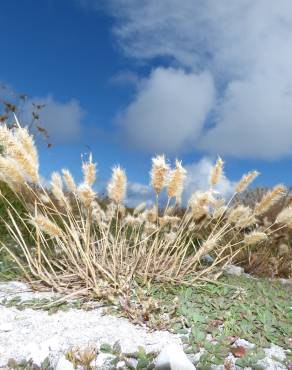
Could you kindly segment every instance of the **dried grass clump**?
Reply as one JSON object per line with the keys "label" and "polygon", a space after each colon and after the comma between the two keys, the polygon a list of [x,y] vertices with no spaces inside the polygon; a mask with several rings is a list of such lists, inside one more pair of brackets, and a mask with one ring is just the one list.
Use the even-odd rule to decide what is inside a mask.
{"label": "dried grass clump", "polygon": [[[155,282],[192,285],[201,281],[217,279],[222,272],[225,265],[229,263],[244,249],[259,243],[267,243],[272,232],[270,227],[257,230],[258,215],[278,200],[285,190],[282,186],[277,187],[257,204],[256,208],[226,204],[214,188],[223,175],[223,161],[219,158],[210,175],[210,189],[205,192],[195,191],[191,196],[186,209],[179,208],[186,172],[181,163],[177,161],[173,170],[162,155],[152,159],[151,182],[157,203],[147,208],[145,203],[139,205],[133,210],[128,209],[122,204],[126,198],[127,180],[125,171],[119,167],[113,167],[112,176],[107,188],[110,203],[106,204],[99,199],[93,187],[96,177],[96,167],[90,155],[89,161],[82,164],[83,182],[78,186],[68,169],[62,171],[63,177],[58,173],[52,173],[50,189],[44,188],[39,180],[37,153],[33,140],[26,130],[20,127],[11,130],[1,127],[0,134],[4,150],[0,160],[0,174],[21,201],[26,210],[25,218],[14,208],[12,203],[2,194],[8,210],[8,218],[2,220],[11,236],[18,246],[16,251],[7,245],[3,245],[23,271],[30,282],[37,280],[57,291],[94,297],[105,297],[112,301],[114,295],[127,293],[138,285],[148,285]],[[237,186],[237,191],[244,189],[257,174],[243,176],[243,184]],[[159,197],[164,188],[168,198],[166,207],[159,207]],[[279,215],[278,222],[289,221],[290,209]],[[212,265],[205,265],[203,257],[209,253],[213,258]],[[29,233],[29,241],[23,236],[23,228]],[[16,171],[7,171],[8,163]],[[23,157],[14,154],[22,153]]]}

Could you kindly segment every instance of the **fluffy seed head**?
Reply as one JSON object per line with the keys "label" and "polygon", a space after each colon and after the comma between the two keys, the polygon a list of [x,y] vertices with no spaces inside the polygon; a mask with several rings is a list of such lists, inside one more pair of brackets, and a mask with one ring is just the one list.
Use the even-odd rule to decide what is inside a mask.
{"label": "fluffy seed head", "polygon": [[122,203],[126,195],[127,179],[125,171],[118,166],[113,168],[112,172],[112,176],[111,180],[108,185],[107,189],[109,198],[117,204],[118,204]]}
{"label": "fluffy seed head", "polygon": [[63,233],[61,229],[56,224],[46,217],[40,214],[36,216],[31,218],[31,222],[42,231],[47,234],[53,237],[62,237]]}
{"label": "fluffy seed head", "polygon": [[37,167],[38,167],[38,154],[33,138],[29,133],[27,128],[23,128],[19,127],[16,131],[15,133],[16,139],[20,141],[23,147],[26,152],[31,158]]}
{"label": "fluffy seed head", "polygon": [[144,221],[141,217],[135,217],[131,215],[127,215],[124,220],[124,222],[126,225],[137,226],[141,225]]}
{"label": "fluffy seed head", "polygon": [[227,211],[227,207],[226,206],[222,206],[218,208],[215,208],[215,209],[212,216],[215,220],[218,219],[222,218],[226,211]]}
{"label": "fluffy seed head", "polygon": [[256,171],[252,171],[248,173],[244,175],[243,175],[241,179],[236,186],[235,191],[238,193],[243,192],[252,182],[255,178],[259,176],[260,173]]}
{"label": "fluffy seed head", "polygon": [[63,191],[63,186],[62,179],[59,173],[55,172],[53,172],[51,176],[51,189],[52,193],[57,200],[60,206],[70,208],[70,206],[67,200]]}
{"label": "fluffy seed head", "polygon": [[235,223],[239,222],[240,219],[245,218],[251,215],[251,213],[252,213],[250,208],[242,205],[238,205],[238,206],[232,209],[231,210],[228,216],[227,221],[229,223]]}
{"label": "fluffy seed head", "polygon": [[69,170],[65,169],[62,169],[63,176],[67,189],[73,193],[76,193],[77,189],[77,187],[73,177]]}
{"label": "fluffy seed head", "polygon": [[146,218],[147,221],[151,223],[155,223],[157,220],[158,216],[156,207],[152,207],[151,209],[146,210],[145,214]]}
{"label": "fluffy seed head", "polygon": [[25,182],[25,178],[23,174],[19,169],[16,162],[12,159],[0,156],[0,172],[2,180],[3,180],[9,184],[18,185],[23,185]]}
{"label": "fluffy seed head", "polygon": [[218,183],[223,175],[223,168],[224,164],[223,160],[219,157],[217,160],[216,164],[213,167],[210,174],[210,178],[209,180],[210,184],[212,187],[218,184]]}
{"label": "fluffy seed head", "polygon": [[208,253],[212,250],[217,246],[219,241],[219,237],[216,235],[212,237],[203,242],[202,246],[201,246],[197,252],[196,251],[195,258],[196,260],[200,260],[202,256],[206,255]]}
{"label": "fluffy seed head", "polygon": [[82,165],[82,169],[84,177],[84,183],[89,184],[87,185],[92,186],[94,183],[96,179],[96,164],[92,162],[92,155],[90,154],[89,158],[89,162],[83,162]]}
{"label": "fluffy seed head", "polygon": [[193,216],[195,219],[199,219],[204,216],[208,214],[208,206],[213,202],[213,198],[210,192],[209,191],[205,192],[203,192],[197,191],[192,194],[189,200],[188,204],[191,209]]}
{"label": "fluffy seed head", "polygon": [[265,213],[285,195],[286,189],[283,185],[277,185],[270,191],[265,194],[260,202],[256,204],[255,209],[254,208],[255,215],[260,215]]}
{"label": "fluffy seed head", "polygon": [[256,244],[267,239],[268,237],[266,236],[268,235],[263,232],[254,231],[250,233],[245,235],[244,239],[244,243],[247,245],[251,245]]}
{"label": "fluffy seed head", "polygon": [[38,171],[39,167],[37,151],[32,138],[28,133],[27,129],[19,127],[13,129],[9,129],[5,126],[2,126],[0,130],[0,141],[2,148],[3,152],[3,156],[16,162],[19,169],[26,177],[28,181],[37,184],[39,183],[39,175]]}
{"label": "fluffy seed head", "polygon": [[138,204],[134,210],[133,213],[134,215],[138,215],[139,213],[144,212],[142,211],[146,208],[146,204],[147,203],[143,202],[139,204]]}
{"label": "fluffy seed head", "polygon": [[282,210],[278,215],[276,219],[276,222],[282,224],[286,224],[287,226],[291,224],[292,226],[292,206],[290,205]]}
{"label": "fluffy seed head", "polygon": [[164,155],[159,155],[153,158],[152,159],[152,168],[150,174],[151,180],[151,184],[157,195],[160,193],[166,184],[169,170],[169,165],[166,163]]}
{"label": "fluffy seed head", "polygon": [[78,188],[77,192],[80,199],[84,206],[87,207],[91,206],[96,197],[96,193],[93,190],[88,184],[84,183],[78,187]]}
{"label": "fluffy seed head", "polygon": [[168,185],[168,197],[170,198],[174,197],[176,198],[176,202],[179,203],[180,201],[184,183],[186,176],[187,171],[183,167],[181,163],[181,161],[176,160],[176,169],[171,172],[170,179]]}

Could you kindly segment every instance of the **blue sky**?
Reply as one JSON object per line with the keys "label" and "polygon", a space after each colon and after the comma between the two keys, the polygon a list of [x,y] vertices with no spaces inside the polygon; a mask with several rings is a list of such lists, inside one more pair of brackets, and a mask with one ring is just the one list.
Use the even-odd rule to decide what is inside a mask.
{"label": "blue sky", "polygon": [[218,154],[226,160],[227,187],[247,170],[258,169],[262,174],[255,184],[270,186],[280,182],[291,185],[292,125],[292,25],[292,6],[290,1],[239,0],[232,5],[226,0],[219,2],[212,0],[166,0],[141,2],[137,0],[21,0],[2,0],[0,6],[0,37],[1,41],[0,80],[18,92],[26,92],[32,101],[44,101],[47,105],[43,112],[44,123],[52,135],[53,147],[49,149],[39,140],[42,175],[47,178],[52,170],[69,167],[78,179],[80,175],[80,153],[88,152],[89,146],[98,165],[100,185],[110,176],[110,168],[117,163],[126,168],[130,181],[147,185],[151,156],[165,152],[170,159],[181,158],[189,170],[198,172],[190,175],[192,187],[204,183],[199,179]]}

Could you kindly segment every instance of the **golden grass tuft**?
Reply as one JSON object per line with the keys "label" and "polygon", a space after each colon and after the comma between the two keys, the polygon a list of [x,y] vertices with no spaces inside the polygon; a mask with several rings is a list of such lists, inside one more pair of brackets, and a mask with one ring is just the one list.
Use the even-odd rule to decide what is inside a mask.
{"label": "golden grass tuft", "polygon": [[[269,193],[253,208],[240,205],[233,207],[212,189],[223,175],[223,162],[220,157],[210,173],[210,189],[204,192],[194,191],[189,200],[187,208],[178,208],[177,204],[181,197],[186,173],[180,162],[176,161],[176,168],[172,170],[163,155],[152,158],[151,183],[156,195],[156,205],[147,207],[145,203],[138,205],[133,211],[123,205],[126,198],[127,180],[125,171],[118,166],[113,168],[111,179],[107,187],[109,203],[101,201],[93,188],[96,175],[96,168],[90,156],[89,162],[82,164],[84,180],[82,184],[77,186],[69,170],[62,170],[63,178],[56,171],[52,174],[50,190],[35,182],[40,177],[38,171],[37,151],[32,138],[25,130],[19,127],[11,132],[2,127],[0,133],[6,149],[0,157],[0,175],[11,188],[26,210],[25,219],[4,195],[0,195],[6,202],[9,219],[2,220],[18,249],[18,254],[7,245],[3,246],[21,267],[29,281],[37,280],[56,291],[96,298],[104,297],[112,301],[114,295],[127,294],[138,286],[148,286],[154,282],[191,285],[204,281],[218,278],[223,271],[224,266],[232,261],[242,251],[256,244],[268,241],[273,230],[270,226],[258,228],[258,217],[281,198],[285,190],[283,186],[276,187]],[[33,164],[35,175],[29,174],[24,165],[25,161],[12,152],[12,147],[21,148]],[[242,179],[236,190],[242,191],[256,175],[255,171]],[[158,197],[165,186],[167,189],[168,201],[165,207],[159,207]],[[278,215],[277,222],[289,224],[291,207]],[[203,259],[205,254],[211,254],[215,261],[210,265],[205,265]],[[29,235],[29,242],[22,234],[23,227]],[[176,197],[176,204],[169,206],[169,200]],[[63,188],[63,179],[66,186],[66,193]]]}

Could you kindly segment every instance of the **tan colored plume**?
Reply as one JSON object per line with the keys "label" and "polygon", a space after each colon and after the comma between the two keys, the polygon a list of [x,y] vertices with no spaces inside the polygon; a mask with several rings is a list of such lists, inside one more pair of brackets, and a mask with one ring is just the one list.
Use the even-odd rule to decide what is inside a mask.
{"label": "tan colored plume", "polygon": [[85,183],[90,186],[92,186],[96,180],[96,164],[92,162],[92,155],[90,154],[88,162],[83,162],[82,165],[82,169],[84,177],[84,183]]}
{"label": "tan colored plume", "polygon": [[247,189],[247,188],[254,180],[254,179],[260,175],[260,173],[256,171],[251,171],[244,175],[243,175],[241,179],[236,186],[235,191],[238,193],[242,192]]}
{"label": "tan colored plume", "polygon": [[213,187],[218,184],[223,175],[223,168],[224,164],[223,160],[219,157],[217,160],[216,164],[212,167],[209,181],[211,186]]}
{"label": "tan colored plume", "polygon": [[126,195],[127,181],[126,173],[125,172],[120,166],[117,166],[113,168],[112,172],[112,176],[111,180],[108,185],[107,188],[109,198],[115,202],[117,204],[118,204],[122,203]]}
{"label": "tan colored plume", "polygon": [[150,174],[151,180],[151,184],[153,188],[157,195],[160,193],[166,184],[168,176],[169,170],[169,166],[166,162],[165,157],[164,155],[159,155],[153,158],[152,159],[152,168]]}
{"label": "tan colored plume", "polygon": [[270,191],[269,191],[262,197],[261,201],[257,203],[254,210],[255,214],[256,215],[260,215],[265,213],[284,196],[286,192],[286,188],[282,185],[277,185]]}
{"label": "tan colored plume", "polygon": [[179,203],[180,202],[183,189],[183,187],[187,172],[183,166],[182,167],[181,161],[176,160],[176,167],[172,172],[171,170],[170,179],[168,185],[168,190],[167,188],[169,198],[175,197],[176,198],[176,202]]}

